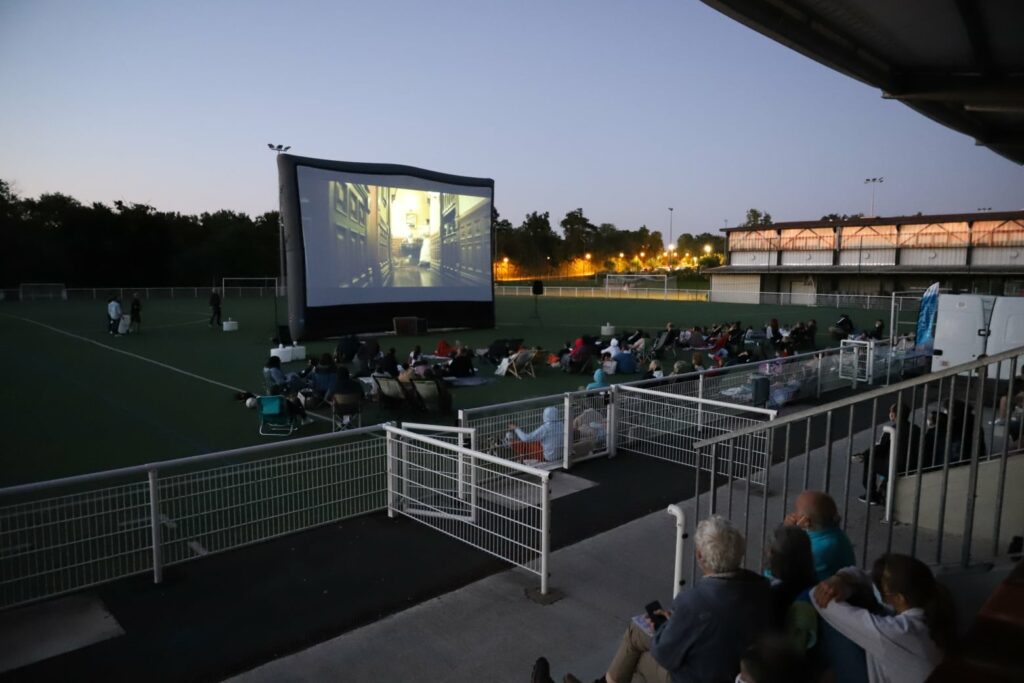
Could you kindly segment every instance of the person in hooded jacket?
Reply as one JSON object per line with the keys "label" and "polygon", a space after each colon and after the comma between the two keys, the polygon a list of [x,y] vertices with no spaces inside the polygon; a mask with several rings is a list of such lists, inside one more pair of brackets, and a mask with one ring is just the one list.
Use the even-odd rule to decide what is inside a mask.
{"label": "person in hooded jacket", "polygon": [[519,442],[526,443],[540,443],[543,459],[549,462],[561,460],[563,456],[564,422],[560,419],[558,407],[550,406],[544,409],[542,414],[543,424],[532,432],[526,433],[514,423],[507,425]]}
{"label": "person in hooded jacket", "polygon": [[593,375],[593,379],[594,381],[585,386],[586,390],[590,390],[606,388],[609,386],[603,369],[596,369]]}

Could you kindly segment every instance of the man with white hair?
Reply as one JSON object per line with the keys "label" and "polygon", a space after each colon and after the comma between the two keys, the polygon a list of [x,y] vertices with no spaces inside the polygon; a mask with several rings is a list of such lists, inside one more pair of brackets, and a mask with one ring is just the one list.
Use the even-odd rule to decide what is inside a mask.
{"label": "man with white hair", "polygon": [[[597,680],[609,683],[629,683],[637,673],[648,683],[691,683],[699,681],[732,681],[740,671],[740,660],[744,652],[769,625],[770,615],[769,583],[765,578],[741,567],[745,552],[745,540],[739,530],[722,516],[714,515],[698,524],[695,539],[696,560],[704,577],[691,588],[681,591],[672,604],[672,609],[659,611],[667,620],[655,629],[653,638],[632,621],[606,674]],[[566,683],[580,680],[569,674],[565,678]]]}

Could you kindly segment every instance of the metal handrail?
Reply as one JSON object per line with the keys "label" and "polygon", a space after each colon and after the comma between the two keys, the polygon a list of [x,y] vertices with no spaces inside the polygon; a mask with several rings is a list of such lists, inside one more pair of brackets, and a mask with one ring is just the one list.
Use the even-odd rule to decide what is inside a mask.
{"label": "metal handrail", "polygon": [[12,486],[0,489],[0,497],[25,493],[141,474],[230,458],[235,456],[262,453],[338,439],[346,440],[355,436],[368,435],[391,423],[383,423],[349,430],[318,435],[280,442],[261,444],[175,459],[119,468],[55,479]]}
{"label": "metal handrail", "polygon": [[539,477],[542,481],[546,481],[550,478],[551,472],[521,464],[514,461],[501,458],[435,439],[420,433],[411,432],[388,424],[382,425],[385,431],[391,434],[407,437],[444,449],[463,455]]}
{"label": "metal handrail", "polygon": [[708,438],[694,444],[694,448],[702,448],[769,429],[784,427],[790,424],[806,420],[816,415],[879,398],[938,380],[969,372],[1024,355],[1024,346],[1022,346],[942,370],[938,372],[933,372],[886,387],[881,387],[802,411],[777,419],[768,426],[752,425],[724,435]]}
{"label": "metal handrail", "polygon": [[774,419],[777,414],[776,410],[714,400],[664,392],[622,384],[616,386],[625,391],[639,393],[665,399],[698,403],[702,405],[708,405],[746,412],[751,412],[769,416]]}

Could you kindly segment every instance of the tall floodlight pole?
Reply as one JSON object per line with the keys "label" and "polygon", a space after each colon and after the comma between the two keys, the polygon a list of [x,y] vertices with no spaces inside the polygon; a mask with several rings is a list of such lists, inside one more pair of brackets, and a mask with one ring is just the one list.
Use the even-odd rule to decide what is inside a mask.
{"label": "tall floodlight pole", "polygon": [[674,211],[673,207],[668,207],[670,218],[670,227],[669,244],[673,244],[673,211]]}
{"label": "tall floodlight pole", "polygon": [[864,181],[865,184],[870,184],[872,189],[871,202],[871,209],[870,216],[875,218],[875,192],[877,185],[884,182],[884,177],[875,177],[873,178],[866,178]]}
{"label": "tall floodlight pole", "polygon": [[[274,294],[275,310],[275,335],[276,333],[276,328],[279,323],[278,310],[277,311],[278,299],[285,282],[285,246],[283,234],[283,187],[279,184],[279,218],[278,222],[279,234],[279,273],[278,284]],[[290,146],[278,144],[267,143],[267,148],[279,155],[289,150]]]}

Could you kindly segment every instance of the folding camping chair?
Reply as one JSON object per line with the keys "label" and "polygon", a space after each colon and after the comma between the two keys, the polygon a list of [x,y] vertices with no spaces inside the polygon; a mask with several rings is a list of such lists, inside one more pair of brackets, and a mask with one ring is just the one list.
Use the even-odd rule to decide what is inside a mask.
{"label": "folding camping chair", "polygon": [[296,420],[290,415],[286,401],[282,396],[258,396],[257,401],[257,409],[259,433],[265,436],[288,436],[296,430]]}
{"label": "folding camping chair", "polygon": [[432,379],[412,380],[412,385],[421,407],[428,412],[447,413],[451,412],[451,397],[447,392],[447,388],[441,385],[439,382]]}
{"label": "folding camping chair", "polygon": [[506,372],[520,380],[525,376],[536,377],[533,366],[533,362],[537,354],[536,350],[522,350],[512,357]]}
{"label": "folding camping chair", "polygon": [[414,398],[409,392],[411,388],[407,389],[405,385],[397,379],[389,377],[375,375],[373,378],[378,388],[378,393],[382,404],[394,409],[401,408],[411,403],[415,403]]}
{"label": "folding camping chair", "polygon": [[[346,394],[334,393],[331,402],[332,410],[332,432],[350,428],[352,418],[354,418],[357,427],[361,427],[361,418],[362,396],[356,393]],[[348,417],[350,421],[346,423],[344,417]]]}

